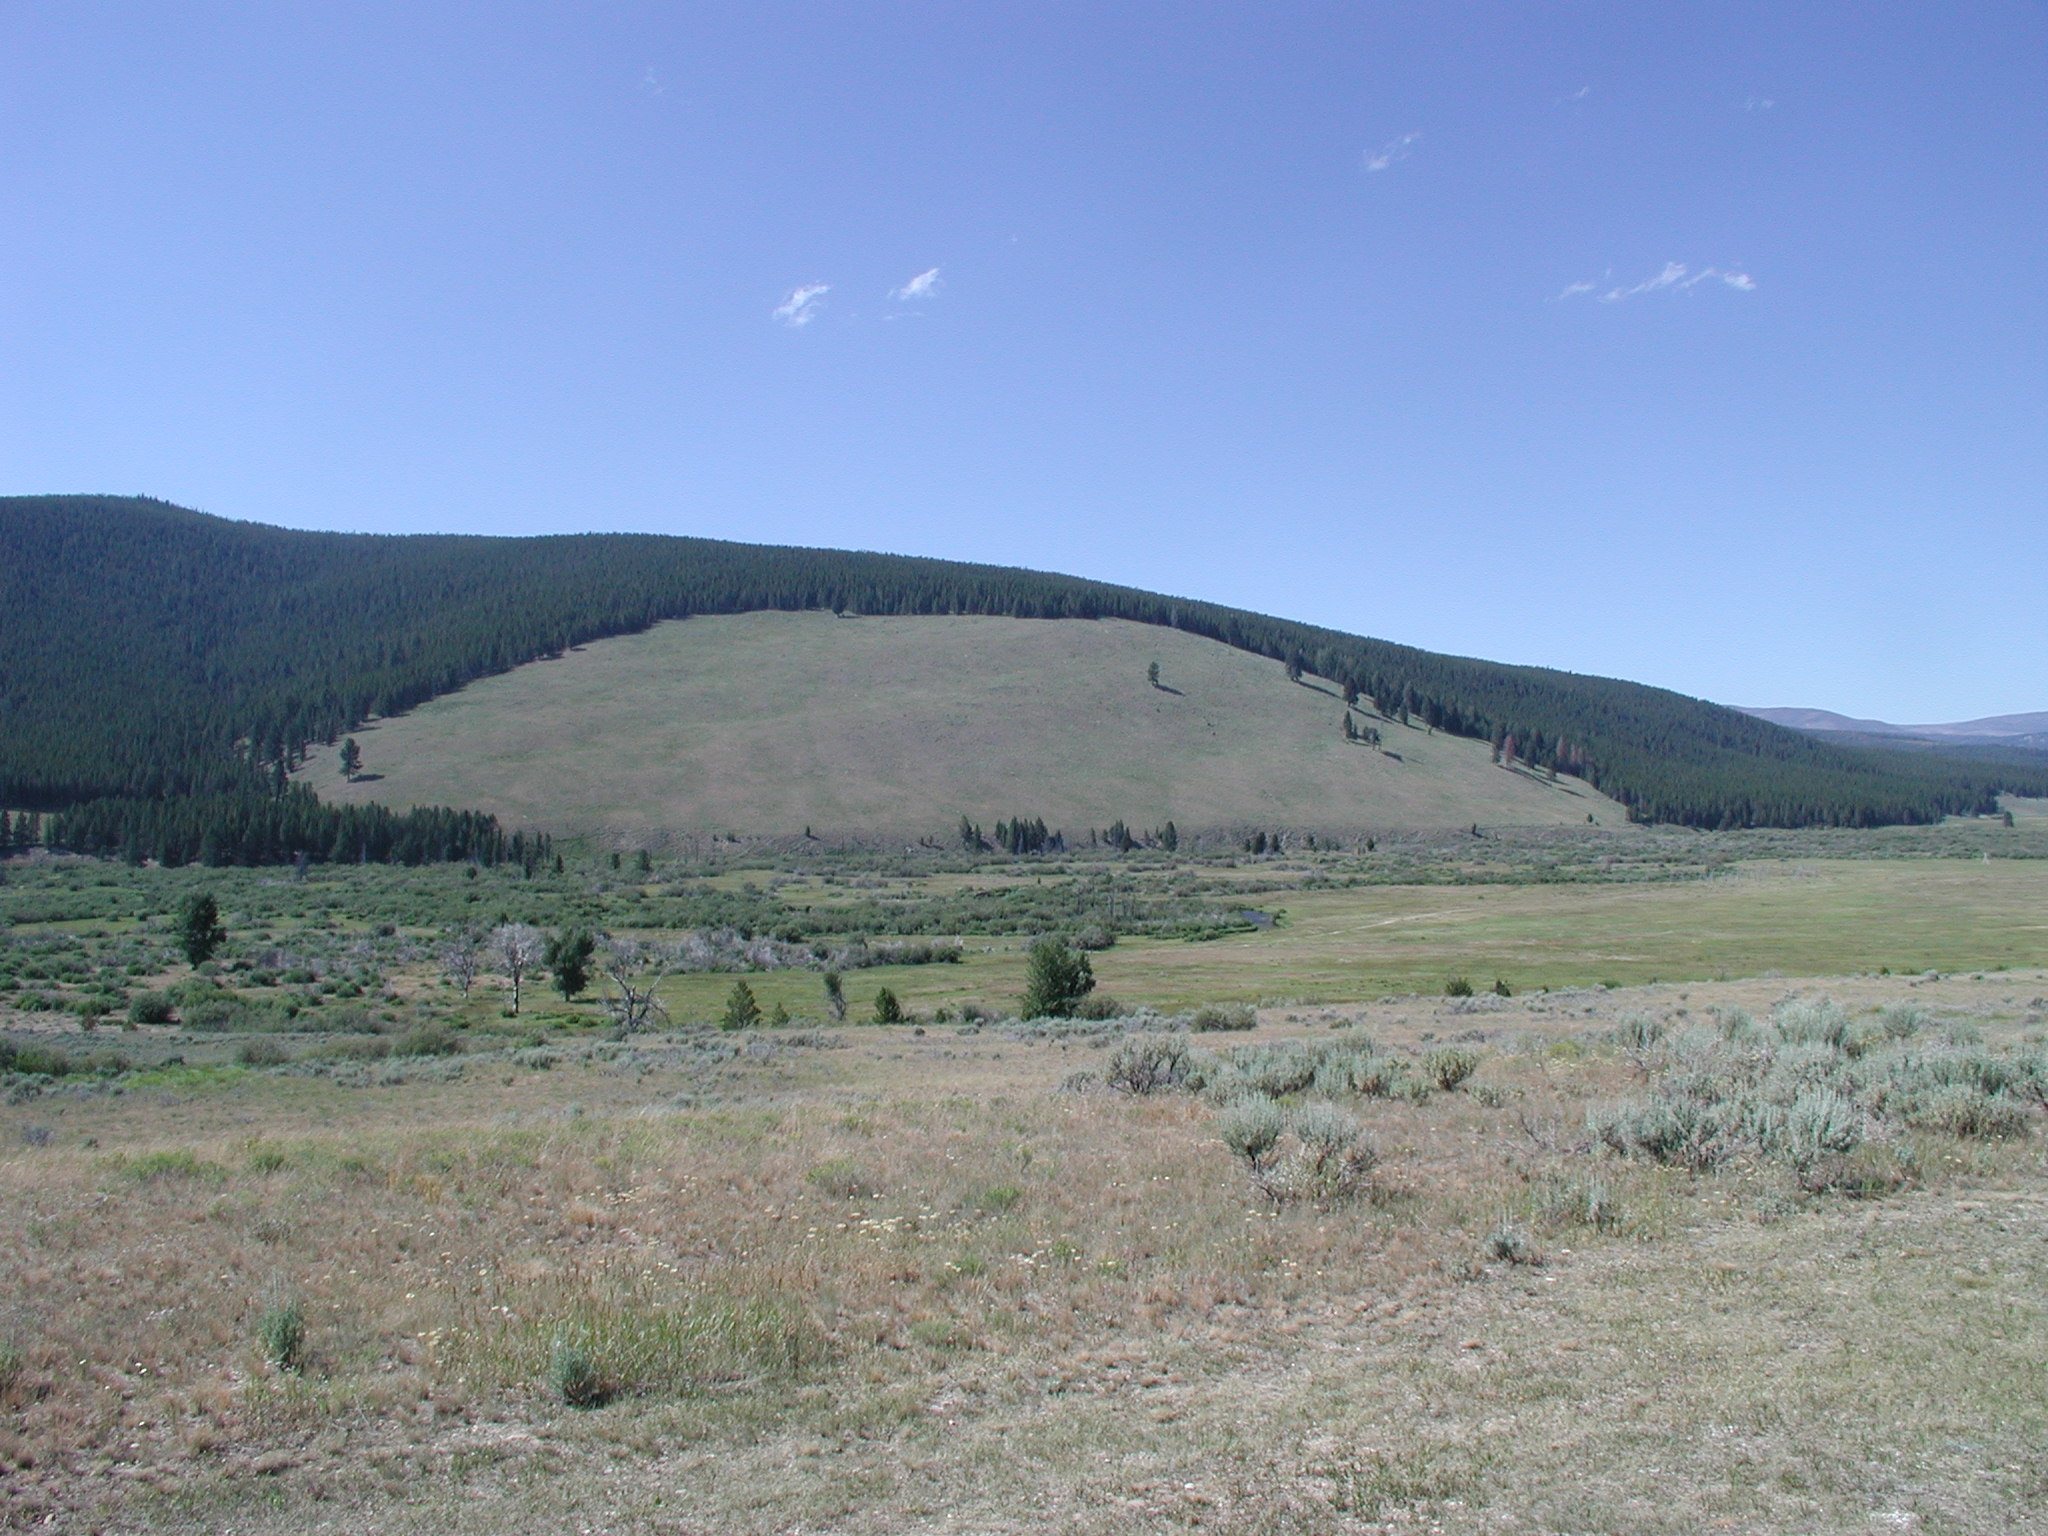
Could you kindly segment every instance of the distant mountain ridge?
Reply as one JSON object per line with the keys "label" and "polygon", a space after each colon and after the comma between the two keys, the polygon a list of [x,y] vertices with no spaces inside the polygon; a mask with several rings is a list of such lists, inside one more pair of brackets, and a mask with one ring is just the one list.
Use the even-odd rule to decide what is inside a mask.
{"label": "distant mountain ridge", "polygon": [[1742,714],[1807,733],[1862,738],[1884,738],[1939,744],[2023,747],[2032,750],[2048,750],[2048,711],[2003,715],[1958,722],[1927,724],[1898,724],[1872,719],[1860,719],[1821,709],[1789,707],[1738,707]]}

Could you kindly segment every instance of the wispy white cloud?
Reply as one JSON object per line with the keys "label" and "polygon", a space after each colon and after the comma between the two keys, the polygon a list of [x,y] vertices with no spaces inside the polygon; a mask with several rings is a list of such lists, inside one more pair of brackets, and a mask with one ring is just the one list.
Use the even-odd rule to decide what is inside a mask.
{"label": "wispy white cloud", "polygon": [[1666,262],[1658,273],[1637,283],[1613,283],[1611,274],[1600,283],[1568,283],[1551,303],[1560,303],[1587,293],[1598,293],[1601,303],[1617,303],[1644,293],[1685,293],[1705,283],[1717,283],[1741,293],[1756,293],[1758,281],[1736,266],[1703,266],[1698,271],[1682,262]]}
{"label": "wispy white cloud", "polygon": [[1758,285],[1748,272],[1733,268],[1710,267],[1694,270],[1684,263],[1668,262],[1654,276],[1632,285],[1603,285],[1590,281],[1577,281],[1567,285],[1555,298],[1559,301],[1597,292],[1601,302],[1612,303],[1659,291],[1686,292],[1703,283],[1717,283],[1740,292],[1753,292]]}
{"label": "wispy white cloud", "polygon": [[1773,99],[1751,95],[1740,104],[1742,110],[1750,112],[1769,111],[1777,105]]}
{"label": "wispy white cloud", "polygon": [[916,275],[900,287],[891,291],[891,298],[900,302],[922,299],[933,295],[940,285],[939,268],[934,267]]}
{"label": "wispy white cloud", "polygon": [[823,298],[830,290],[831,285],[824,283],[812,283],[800,286],[792,291],[781,305],[773,310],[773,318],[789,328],[801,328],[809,324],[821,312]]}
{"label": "wispy white cloud", "polygon": [[665,93],[665,87],[659,79],[653,66],[648,65],[642,78],[640,86],[643,93],[652,96],[658,96]]}
{"label": "wispy white cloud", "polygon": [[1556,105],[1562,106],[1584,100],[1591,94],[1591,85],[1582,85],[1575,91],[1557,99]]}
{"label": "wispy white cloud", "polygon": [[1367,152],[1364,166],[1368,172],[1380,172],[1409,157],[1413,150],[1413,146],[1422,139],[1421,131],[1411,131],[1389,142],[1376,152]]}

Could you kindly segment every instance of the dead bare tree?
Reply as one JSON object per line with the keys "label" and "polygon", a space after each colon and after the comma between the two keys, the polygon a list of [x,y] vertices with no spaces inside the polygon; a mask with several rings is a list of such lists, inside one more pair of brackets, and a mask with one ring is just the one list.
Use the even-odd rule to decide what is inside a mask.
{"label": "dead bare tree", "polygon": [[523,976],[542,962],[545,954],[546,939],[539,929],[523,923],[506,923],[491,932],[490,953],[512,982],[513,993],[511,1013],[518,1015]]}
{"label": "dead bare tree", "polygon": [[673,958],[669,948],[636,939],[607,938],[603,945],[602,969],[613,990],[604,997],[604,1005],[621,1036],[629,1036],[652,1027],[656,1021],[667,1025],[669,1017],[657,994],[658,985],[672,967]]}
{"label": "dead bare tree", "polygon": [[478,935],[472,928],[464,927],[453,932],[440,948],[439,957],[445,975],[459,990],[466,1000],[482,967],[483,957]]}

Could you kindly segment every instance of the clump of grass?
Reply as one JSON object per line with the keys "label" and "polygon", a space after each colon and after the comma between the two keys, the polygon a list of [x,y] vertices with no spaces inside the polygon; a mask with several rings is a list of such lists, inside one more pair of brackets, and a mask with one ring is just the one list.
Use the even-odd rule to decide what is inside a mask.
{"label": "clump of grass", "polygon": [[610,1398],[611,1390],[586,1347],[565,1337],[556,1337],[550,1352],[546,1373],[547,1384],[555,1396],[568,1407],[591,1408],[600,1406]]}
{"label": "clump of grass", "polygon": [[186,1149],[165,1149],[141,1154],[132,1158],[116,1159],[116,1168],[126,1178],[138,1183],[183,1180],[216,1184],[225,1182],[228,1170],[220,1164],[204,1159]]}
{"label": "clump of grass", "polygon": [[1459,975],[1448,980],[1444,989],[1444,995],[1448,998],[1469,998],[1475,994],[1470,980]]}
{"label": "clump of grass", "polygon": [[986,1187],[976,1192],[970,1202],[973,1208],[983,1213],[993,1215],[1008,1212],[1023,1200],[1023,1190],[1017,1186],[1009,1184],[999,1184]]}
{"label": "clump of grass", "polygon": [[829,1196],[840,1199],[862,1198],[874,1192],[867,1172],[850,1158],[838,1157],[825,1160],[811,1168],[806,1176],[807,1182]]}
{"label": "clump of grass", "polygon": [[398,1058],[415,1058],[445,1056],[459,1054],[462,1049],[461,1041],[452,1031],[441,1025],[421,1025],[410,1030],[391,1043],[389,1055]]}
{"label": "clump of grass", "polygon": [[1504,1212],[1487,1234],[1484,1245],[1488,1257],[1514,1265],[1537,1265],[1541,1263],[1541,1253],[1527,1228]]}
{"label": "clump of grass", "polygon": [[1624,1205],[1610,1182],[1595,1173],[1554,1174],[1538,1182],[1532,1191],[1530,1205],[1532,1219],[1549,1227],[1582,1226],[1610,1234],[1621,1229],[1624,1218]]}
{"label": "clump of grass", "polygon": [[271,1298],[258,1315],[255,1328],[256,1338],[264,1359],[277,1370],[293,1373],[302,1372],[305,1362],[306,1327],[303,1306],[297,1298],[274,1288]]}

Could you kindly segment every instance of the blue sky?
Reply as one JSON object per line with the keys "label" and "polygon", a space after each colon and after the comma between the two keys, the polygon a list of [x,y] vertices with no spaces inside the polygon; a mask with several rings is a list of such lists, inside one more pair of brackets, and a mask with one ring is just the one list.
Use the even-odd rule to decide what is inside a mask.
{"label": "blue sky", "polygon": [[225,515],[303,527],[496,532],[632,529],[942,555],[1085,573],[1456,652],[1625,676],[1733,703],[1813,704],[1896,721],[2048,709],[2048,16],[2040,5],[1253,5],[127,6],[11,0],[0,29],[0,490],[145,492]]}

